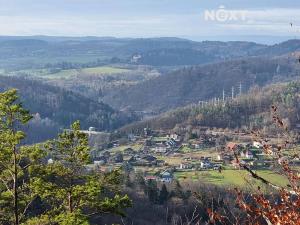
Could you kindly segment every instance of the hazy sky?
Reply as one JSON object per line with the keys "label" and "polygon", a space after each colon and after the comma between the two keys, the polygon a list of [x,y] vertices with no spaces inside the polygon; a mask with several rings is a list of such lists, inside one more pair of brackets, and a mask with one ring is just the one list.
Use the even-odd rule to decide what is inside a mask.
{"label": "hazy sky", "polygon": [[[222,1],[214,0],[0,0],[0,35],[49,35],[72,36],[105,36],[128,37],[144,37],[171,36],[197,38],[202,36],[235,35],[260,35],[283,36],[300,36],[300,0],[253,0],[249,1],[243,0],[226,0]],[[219,11],[221,6],[225,7],[225,13]],[[207,13],[211,16],[205,19]],[[220,22],[217,18],[224,20]],[[293,26],[289,25],[292,21]]]}

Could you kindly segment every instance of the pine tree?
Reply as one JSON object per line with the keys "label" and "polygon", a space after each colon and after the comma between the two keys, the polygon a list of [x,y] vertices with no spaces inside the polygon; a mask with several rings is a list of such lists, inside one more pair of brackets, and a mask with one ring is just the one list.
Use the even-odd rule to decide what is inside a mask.
{"label": "pine tree", "polygon": [[29,111],[25,110],[19,100],[16,89],[12,89],[0,94],[0,194],[0,224],[13,224],[18,225],[25,221],[28,217],[28,211],[37,197],[31,190],[30,181],[32,173],[39,168],[43,155],[41,149],[36,146],[22,146],[21,144],[25,137],[25,134],[22,130],[31,118]]}
{"label": "pine tree", "polygon": [[131,206],[131,202],[127,195],[122,196],[120,193],[120,188],[122,180],[122,175],[119,170],[108,174],[102,174],[87,170],[85,165],[89,163],[89,156],[90,150],[88,144],[88,136],[80,131],[80,123],[77,121],[72,125],[70,130],[67,130],[60,134],[57,139],[46,144],[45,148],[53,157],[53,162],[46,167],[44,171],[41,171],[40,176],[34,181],[35,191],[51,208],[47,213],[53,222],[66,225],[87,224],[91,215],[95,215],[103,213],[112,213],[124,216],[123,209]]}

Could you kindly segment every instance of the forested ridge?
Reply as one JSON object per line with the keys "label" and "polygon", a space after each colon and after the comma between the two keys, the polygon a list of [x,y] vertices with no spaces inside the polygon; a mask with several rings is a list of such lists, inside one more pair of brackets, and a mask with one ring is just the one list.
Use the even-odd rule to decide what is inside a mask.
{"label": "forested ridge", "polygon": [[192,66],[177,70],[156,78],[139,83],[133,86],[122,88],[113,91],[104,96],[104,101],[118,108],[126,107],[135,110],[145,110],[157,112],[162,112],[182,106],[201,101],[205,101],[212,98],[222,98],[223,89],[227,98],[232,95],[232,89],[234,87],[235,95],[239,94],[239,85],[242,84],[242,90],[245,94],[254,85],[263,86],[276,82],[283,82],[296,79],[300,75],[298,63],[296,57],[284,56],[283,57],[269,58],[268,57],[248,58],[238,60],[228,61],[201,66]]}
{"label": "forested ridge", "polygon": [[284,83],[274,84],[261,88],[258,86],[251,88],[247,94],[244,94],[233,99],[230,98],[223,102],[222,100],[216,101],[211,101],[205,104],[193,104],[185,107],[181,107],[162,114],[152,119],[125,126],[119,130],[124,131],[142,131],[144,127],[147,127],[155,129],[172,129],[177,125],[185,127],[189,125],[198,126],[236,129],[234,128],[255,129],[261,129],[265,127],[272,128],[273,124],[273,120],[270,112],[271,106],[276,106],[281,116],[285,121],[289,129],[294,129],[300,121],[299,118],[300,111],[299,104],[300,98],[299,100],[300,82],[290,82],[288,83]]}

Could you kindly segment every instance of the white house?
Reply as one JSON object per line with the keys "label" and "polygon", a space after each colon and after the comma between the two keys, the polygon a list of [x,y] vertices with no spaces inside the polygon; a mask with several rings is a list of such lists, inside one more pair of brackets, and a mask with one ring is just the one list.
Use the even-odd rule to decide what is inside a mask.
{"label": "white house", "polygon": [[252,152],[248,150],[244,151],[246,152],[241,152],[241,157],[243,157],[249,159],[253,159],[253,157],[254,157]]}
{"label": "white house", "polygon": [[155,152],[158,153],[166,153],[168,150],[166,146],[156,146],[154,149]]}
{"label": "white house", "polygon": [[254,141],[252,145],[254,146],[252,147],[258,148],[258,149],[263,147],[263,146],[260,142]]}

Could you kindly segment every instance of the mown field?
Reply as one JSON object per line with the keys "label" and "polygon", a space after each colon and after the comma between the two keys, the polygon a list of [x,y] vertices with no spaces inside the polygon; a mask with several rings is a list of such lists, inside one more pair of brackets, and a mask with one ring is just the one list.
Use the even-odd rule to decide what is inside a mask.
{"label": "mown field", "polygon": [[139,151],[141,149],[142,145],[140,144],[134,144],[130,145],[124,145],[116,147],[114,147],[110,149],[108,149],[109,152],[114,153],[118,152],[122,152],[126,149],[128,148],[132,148],[135,151]]}
{"label": "mown field", "polygon": [[[260,182],[252,178],[246,171],[242,170],[223,170],[221,174],[217,171],[197,171],[181,172],[177,172],[174,174],[176,179],[182,181],[190,179],[196,182],[202,182],[222,186],[233,186],[244,187],[250,185],[254,185],[255,188],[258,185],[262,185]],[[284,177],[271,171],[265,170],[260,170],[256,173],[270,182],[279,186],[285,186],[288,184],[288,180]]]}

